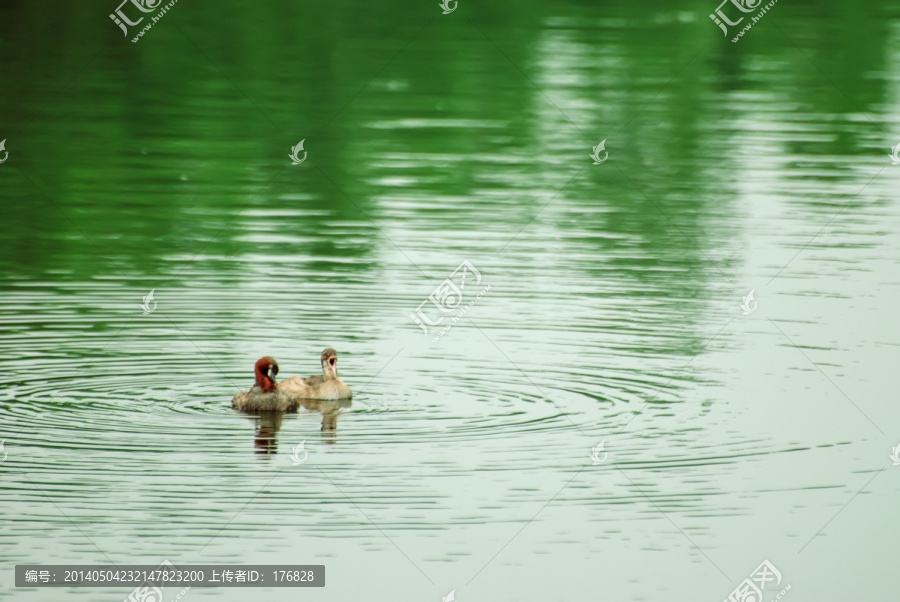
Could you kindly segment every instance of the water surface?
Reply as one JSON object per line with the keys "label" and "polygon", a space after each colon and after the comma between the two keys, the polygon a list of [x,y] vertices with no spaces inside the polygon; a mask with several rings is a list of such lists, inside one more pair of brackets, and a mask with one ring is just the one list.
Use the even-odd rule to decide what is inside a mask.
{"label": "water surface", "polygon": [[[900,4],[778,4],[735,45],[707,18],[714,4],[465,4],[444,16],[436,4],[215,5],[180,2],[135,45],[122,37],[103,7],[11,2],[0,9],[0,130],[10,157],[0,168],[0,437],[5,438],[0,503],[2,599],[59,600],[60,590],[12,588],[15,563],[324,563],[328,578],[324,590],[252,590],[272,600],[439,599],[455,588],[457,600],[723,599],[767,557],[798,599],[889,599],[900,481],[888,455],[900,441],[894,391],[900,329],[895,314],[900,254],[899,170],[887,156],[899,139]],[[356,392],[351,406],[261,418],[233,413],[229,398],[252,383],[252,363],[265,354],[278,358],[282,376],[315,374],[325,346],[338,348],[340,375]],[[464,305],[489,288],[436,343],[409,317],[464,260],[480,274],[464,291]],[[65,599],[122,600],[128,590],[66,589]],[[188,598],[246,599],[244,590],[192,589]],[[308,158],[296,167],[286,155],[302,138]],[[589,151],[605,138],[609,159],[593,166]],[[152,289],[157,306],[146,315],[139,304]],[[302,442],[309,458],[296,466],[291,451]],[[740,302],[753,289],[756,307],[746,316]]]}

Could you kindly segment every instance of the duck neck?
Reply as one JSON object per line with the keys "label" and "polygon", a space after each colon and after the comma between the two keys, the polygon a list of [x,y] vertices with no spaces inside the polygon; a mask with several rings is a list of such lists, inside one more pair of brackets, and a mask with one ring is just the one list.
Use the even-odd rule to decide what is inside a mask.
{"label": "duck neck", "polygon": [[328,381],[336,378],[332,372],[329,365],[327,360],[322,362],[323,376],[323,381]]}
{"label": "duck neck", "polygon": [[267,393],[275,390],[277,385],[274,380],[267,375],[263,373],[257,367],[256,372],[256,380],[257,384],[262,390],[262,391]]}

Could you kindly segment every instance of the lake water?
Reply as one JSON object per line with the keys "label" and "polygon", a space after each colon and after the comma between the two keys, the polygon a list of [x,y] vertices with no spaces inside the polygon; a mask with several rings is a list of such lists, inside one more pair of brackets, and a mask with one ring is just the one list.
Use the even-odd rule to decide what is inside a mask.
{"label": "lake water", "polygon": [[[455,589],[455,600],[723,600],[766,559],[778,569],[786,600],[894,599],[900,469],[889,457],[900,440],[900,407],[896,402],[900,328],[894,308],[900,287],[900,169],[888,156],[900,139],[900,3],[778,3],[735,44],[709,18],[715,1],[629,4],[506,2],[480,7],[463,0],[446,16],[433,3],[176,4],[135,44],[109,19],[117,4],[8,3],[0,7],[0,134],[9,156],[0,167],[0,436],[4,441],[0,498],[0,598],[22,600],[122,600],[130,589],[14,589],[14,564],[290,563],[326,565],[325,589],[193,589],[182,599],[439,600]],[[263,354],[277,357],[282,377],[316,374],[320,351],[336,347],[341,378],[356,391],[352,404],[259,418],[233,412],[230,397],[251,385],[253,364]],[[411,317],[419,307],[432,322],[426,335]],[[302,139],[306,160],[295,166],[287,155]],[[466,284],[457,300],[444,280]],[[434,296],[454,310],[443,314],[428,298]]]}

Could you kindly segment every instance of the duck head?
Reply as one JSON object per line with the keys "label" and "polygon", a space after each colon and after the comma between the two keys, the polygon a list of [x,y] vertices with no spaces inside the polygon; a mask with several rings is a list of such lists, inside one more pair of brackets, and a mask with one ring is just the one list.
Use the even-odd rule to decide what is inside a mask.
{"label": "duck head", "polygon": [[336,365],[337,359],[337,352],[332,348],[327,348],[322,352],[321,361],[323,372],[323,376],[324,380],[336,379],[338,378]]}
{"label": "duck head", "polygon": [[275,376],[277,375],[279,370],[278,365],[274,358],[268,356],[258,359],[255,365],[256,384],[265,392],[270,392],[275,390],[276,386]]}

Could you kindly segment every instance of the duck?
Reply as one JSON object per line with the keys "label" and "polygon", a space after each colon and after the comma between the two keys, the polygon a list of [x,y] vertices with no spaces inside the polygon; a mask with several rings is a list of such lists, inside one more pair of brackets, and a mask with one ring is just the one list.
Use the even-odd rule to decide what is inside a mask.
{"label": "duck", "polygon": [[246,412],[291,411],[296,411],[300,403],[290,398],[282,389],[274,379],[279,370],[278,364],[274,358],[267,356],[257,360],[254,368],[256,383],[250,390],[237,393],[232,399],[232,408]]}
{"label": "duck", "polygon": [[278,387],[293,400],[307,399],[320,400],[335,400],[352,398],[352,390],[338,378],[336,363],[337,363],[337,351],[332,348],[327,348],[322,352],[320,360],[322,368],[322,375],[305,378],[297,377],[292,377],[284,380]]}

